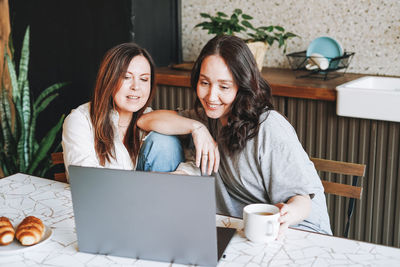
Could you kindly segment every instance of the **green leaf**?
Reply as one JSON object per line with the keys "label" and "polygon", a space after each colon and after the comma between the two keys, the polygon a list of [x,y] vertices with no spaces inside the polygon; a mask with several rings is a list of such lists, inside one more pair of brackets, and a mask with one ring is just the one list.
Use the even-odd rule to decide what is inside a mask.
{"label": "green leaf", "polygon": [[10,97],[6,88],[2,88],[0,95],[0,124],[1,128],[0,133],[0,167],[5,175],[7,176],[17,172],[18,168],[16,168],[17,160],[15,157],[16,153],[16,142],[12,131],[11,118]]}
{"label": "green leaf", "polygon": [[52,166],[51,156],[47,156],[41,163],[40,168],[38,168],[38,170],[34,172],[34,176],[35,175],[39,177],[44,177],[47,172]]}
{"label": "green leaf", "polygon": [[267,40],[266,40],[269,45],[271,46],[273,43],[275,39],[276,38],[274,38],[271,36],[267,36]]}
{"label": "green leaf", "polygon": [[204,18],[211,18],[211,16],[209,14],[205,13],[200,13],[200,16]]}
{"label": "green leaf", "polygon": [[[14,53],[14,49],[13,42],[12,34],[9,34],[9,36],[8,45],[11,57],[13,58]],[[6,45],[6,49],[3,51],[7,51],[7,43]]]}
{"label": "green leaf", "polygon": [[232,14],[231,17],[231,21],[235,24],[239,21],[238,16],[236,14]]}
{"label": "green leaf", "polygon": [[252,16],[245,14],[244,15],[243,13],[242,18],[247,20],[251,20],[254,18]]}
{"label": "green leaf", "polygon": [[49,153],[48,157],[46,157],[46,159],[42,161],[42,164],[40,164],[40,172],[35,172],[37,173],[39,177],[44,177],[47,172],[54,166],[55,166],[52,161],[51,159],[51,155],[52,153],[57,152],[63,151],[62,150],[62,148],[61,143],[58,143],[55,147],[55,148],[51,150],[51,153]]}
{"label": "green leaf", "polygon": [[286,32],[284,36],[287,38],[299,37],[299,36],[290,32],[287,32],[287,34]]}
{"label": "green leaf", "polygon": [[0,98],[0,112],[1,110],[0,117],[0,122],[3,123],[9,123],[12,121],[11,112],[11,107],[9,101],[9,94],[7,89],[5,88],[4,87],[1,91]]}
{"label": "green leaf", "polygon": [[3,143],[4,147],[2,147],[2,150],[8,155],[14,152],[15,144],[15,140],[12,132],[11,119],[11,111],[10,107],[8,91],[6,89],[2,89],[1,98],[1,104],[0,117],[1,127],[3,139]]}
{"label": "green leaf", "polygon": [[5,55],[9,72],[10,76],[11,83],[13,91],[12,94],[14,103],[17,103],[20,98],[20,90],[18,86],[18,82],[16,73],[13,62],[11,60],[8,54],[6,53]]}
{"label": "green leaf", "polygon": [[270,32],[272,32],[274,28],[273,26],[265,26],[257,28],[258,29],[264,30]]}
{"label": "green leaf", "polygon": [[240,9],[235,9],[234,12],[235,13],[239,15],[242,14],[242,10]]}
{"label": "green leaf", "polygon": [[227,17],[229,16],[224,13],[222,12],[217,12],[217,15],[221,17]]}
{"label": "green leaf", "polygon": [[42,102],[38,107],[35,107],[33,115],[35,118],[35,120],[37,116],[60,94],[57,93],[49,96],[44,100]]}
{"label": "green leaf", "polygon": [[275,26],[275,29],[279,31],[284,32],[285,31],[283,27],[279,26]]}
{"label": "green leaf", "polygon": [[39,106],[41,102],[51,94],[52,94],[56,91],[69,83],[65,82],[61,83],[57,83],[52,85],[43,91],[39,96],[34,103],[35,110],[36,109],[38,109],[38,104]]}
{"label": "green leaf", "polygon": [[36,107],[33,108],[32,116],[29,133],[28,140],[30,155],[30,159],[38,148],[34,146],[36,145],[37,147],[37,143],[35,143],[35,132],[38,115],[59,95],[57,93],[47,97],[41,104],[40,106]]}
{"label": "green leaf", "polygon": [[36,151],[37,147],[34,146],[38,144],[37,143],[35,139],[36,127],[37,115],[34,114],[38,114],[33,108],[33,114],[30,126],[28,137],[28,142],[29,150],[28,148],[29,154],[29,156],[32,160],[33,156],[33,155]]}
{"label": "green leaf", "polygon": [[24,144],[26,132],[25,131],[24,124],[25,126],[22,104],[22,99],[24,98],[21,98],[21,103],[16,107],[20,106],[20,108],[17,108],[15,114],[15,124],[17,129],[19,129],[16,133],[15,138],[17,142],[16,149],[17,147],[17,153],[16,155],[18,158],[19,171],[24,172],[26,171],[26,165],[27,161],[25,161],[25,157]]}
{"label": "green leaf", "polygon": [[26,30],[23,42],[23,44],[21,52],[21,56],[19,65],[19,69],[18,86],[22,91],[23,88],[23,84],[26,79],[27,81],[28,74],[29,54],[29,40],[30,30],[29,25]]}
{"label": "green leaf", "polygon": [[282,34],[279,38],[279,42],[278,40],[279,44],[279,46],[280,48],[283,44],[284,46],[284,40]]}
{"label": "green leaf", "polygon": [[246,31],[246,28],[243,27],[239,25],[238,28],[238,32],[242,31]]}
{"label": "green leaf", "polygon": [[255,28],[253,26],[249,21],[245,20],[241,22],[242,24],[243,25],[248,28],[253,29]]}
{"label": "green leaf", "polygon": [[[3,172],[5,176],[8,176],[8,168],[6,162],[5,164],[6,157],[4,153],[0,149],[0,168]],[[1,138],[1,132],[0,134],[0,140]]]}
{"label": "green leaf", "polygon": [[29,167],[27,172],[28,174],[32,174],[36,169],[41,162],[49,155],[49,152],[56,138],[57,134],[60,130],[65,116],[63,114],[59,121],[47,134],[41,141],[39,145],[39,149],[37,150]]}
{"label": "green leaf", "polygon": [[8,176],[18,172],[18,169],[16,165],[16,160],[14,160],[14,158],[1,151],[0,152],[0,161],[1,165],[0,166],[5,176]]}
{"label": "green leaf", "polygon": [[204,22],[200,23],[194,26],[194,28],[199,27],[203,27],[209,24],[208,22]]}
{"label": "green leaf", "polygon": [[31,119],[31,109],[29,84],[28,80],[25,80],[23,84],[22,99],[22,106],[23,128],[23,149],[24,161],[27,162],[29,161],[29,146],[28,142],[29,138],[30,123]]}
{"label": "green leaf", "polygon": [[19,171],[23,172],[25,173],[28,161],[25,160],[24,142],[26,133],[22,129],[17,145],[17,151],[19,166]]}
{"label": "green leaf", "polygon": [[223,23],[225,20],[222,18],[216,17],[211,19],[213,20],[211,21],[218,23]]}

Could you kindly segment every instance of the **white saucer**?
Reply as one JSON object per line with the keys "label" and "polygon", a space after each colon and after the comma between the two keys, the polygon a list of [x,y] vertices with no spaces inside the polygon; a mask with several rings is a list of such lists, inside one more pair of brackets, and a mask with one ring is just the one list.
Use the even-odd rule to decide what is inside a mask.
{"label": "white saucer", "polygon": [[30,246],[25,246],[21,245],[19,241],[15,238],[11,244],[4,246],[0,246],[0,256],[2,256],[14,254],[19,253],[23,253],[29,250],[36,248],[45,243],[50,239],[53,233],[52,229],[46,225],[45,226],[44,234],[42,238],[37,244]]}

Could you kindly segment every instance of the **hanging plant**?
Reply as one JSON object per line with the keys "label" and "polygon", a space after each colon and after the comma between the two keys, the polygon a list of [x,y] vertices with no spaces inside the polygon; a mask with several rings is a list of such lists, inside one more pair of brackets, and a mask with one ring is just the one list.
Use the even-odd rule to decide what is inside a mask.
{"label": "hanging plant", "polygon": [[41,177],[49,170],[52,165],[50,157],[52,152],[56,151],[60,148],[60,144],[55,142],[62,125],[64,118],[63,114],[60,119],[40,141],[35,138],[37,117],[58,95],[58,90],[67,83],[57,83],[49,87],[42,92],[36,100],[31,99],[28,77],[29,51],[29,35],[30,31],[28,26],[25,34],[22,47],[18,75],[14,63],[6,51],[4,61],[6,62],[10,76],[12,91],[12,96],[10,96],[7,89],[5,89],[2,81],[2,88],[0,96],[0,120],[1,124],[0,137],[0,166],[5,176],[20,172]]}

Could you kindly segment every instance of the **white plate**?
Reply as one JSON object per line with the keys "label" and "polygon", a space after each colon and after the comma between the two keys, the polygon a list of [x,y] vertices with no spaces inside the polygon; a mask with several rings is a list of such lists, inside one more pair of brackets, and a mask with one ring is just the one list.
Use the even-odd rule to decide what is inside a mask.
{"label": "white plate", "polygon": [[330,37],[324,36],[323,37],[319,37],[313,40],[309,45],[306,52],[306,56],[309,57],[314,53],[318,53],[327,58],[330,59],[342,56],[344,52],[342,47],[340,43],[336,40]]}
{"label": "white plate", "polygon": [[36,248],[45,243],[50,239],[53,233],[52,229],[46,225],[45,226],[44,234],[42,238],[37,244],[30,246],[25,246],[21,245],[19,241],[15,238],[11,244],[4,246],[0,246],[0,256],[8,255],[18,253],[23,253],[27,251],[28,250]]}

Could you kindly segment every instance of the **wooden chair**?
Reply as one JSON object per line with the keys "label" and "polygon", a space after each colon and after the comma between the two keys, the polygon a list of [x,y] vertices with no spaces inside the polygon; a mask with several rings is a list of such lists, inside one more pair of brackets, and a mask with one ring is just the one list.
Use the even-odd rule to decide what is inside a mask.
{"label": "wooden chair", "polygon": [[[63,152],[57,152],[51,154],[52,161],[54,165],[58,165],[60,164],[64,165]],[[57,181],[61,182],[68,183],[68,179],[67,181],[65,170],[63,166],[62,167],[64,170],[64,172],[56,173],[54,173],[54,179]]]}
{"label": "wooden chair", "polygon": [[322,179],[322,183],[324,187],[325,193],[330,194],[346,197],[350,198],[348,207],[347,212],[347,221],[345,227],[344,234],[343,232],[344,237],[348,237],[350,222],[351,217],[354,209],[355,203],[355,199],[361,199],[362,195],[362,187],[357,185],[359,177],[363,177],[365,174],[366,165],[353,163],[343,162],[323,159],[317,158],[310,158],[314,164],[317,171],[327,172],[346,175],[350,175],[353,177],[352,181],[352,185],[338,183],[327,181]]}

